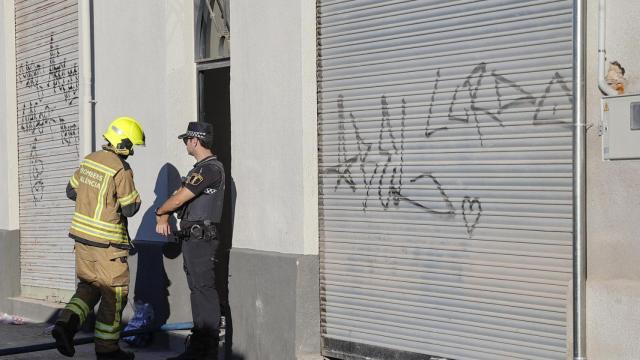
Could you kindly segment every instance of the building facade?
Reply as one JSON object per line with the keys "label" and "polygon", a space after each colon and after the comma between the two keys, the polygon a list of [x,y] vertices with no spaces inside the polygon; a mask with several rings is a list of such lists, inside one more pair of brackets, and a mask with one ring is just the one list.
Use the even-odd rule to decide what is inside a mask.
{"label": "building facade", "polygon": [[[142,212],[129,222],[133,240],[131,300],[152,303],[159,323],[190,320],[188,293],[179,253],[154,232],[154,209],[174,191],[193,162],[176,136],[193,120],[213,123],[216,149],[228,176],[218,284],[232,336],[232,350],[247,359],[364,358],[423,358],[427,355],[456,359],[573,359],[575,196],[575,128],[575,0],[403,1],[155,1],[3,0],[0,4],[0,147],[0,266],[0,310],[46,321],[74,290],[73,243],[66,236],[73,205],[64,196],[64,186],[81,157],[102,145],[101,133],[112,119],[125,114],[141,121],[148,141],[130,160],[143,203]],[[587,358],[628,359],[639,353],[635,312],[640,295],[640,278],[634,266],[638,249],[632,217],[640,208],[633,199],[638,160],[603,161],[599,133],[601,98],[597,85],[597,1],[586,1],[586,49],[587,227],[586,338]],[[633,19],[640,6],[612,0],[607,3],[608,57],[627,68],[627,94],[640,92],[638,55],[630,43],[640,29]]]}

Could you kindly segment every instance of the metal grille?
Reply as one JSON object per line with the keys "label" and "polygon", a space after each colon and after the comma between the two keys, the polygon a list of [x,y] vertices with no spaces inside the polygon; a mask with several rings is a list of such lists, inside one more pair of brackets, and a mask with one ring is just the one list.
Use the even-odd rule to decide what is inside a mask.
{"label": "metal grille", "polygon": [[79,155],[78,92],[79,81],[78,62],[78,0],[47,1],[37,0],[19,0],[15,2],[18,123],[20,214],[21,246],[21,283],[23,287],[38,287],[69,290],[75,289],[73,245],[67,234],[74,203],[67,199],[65,193],[66,184],[78,164]]}
{"label": "metal grille", "polygon": [[572,43],[572,0],[448,0],[344,1],[318,0],[318,79],[321,295],[323,348],[326,355],[342,358],[380,358],[372,348],[458,359],[566,359],[568,352],[568,324],[571,320],[572,237],[573,210]]}

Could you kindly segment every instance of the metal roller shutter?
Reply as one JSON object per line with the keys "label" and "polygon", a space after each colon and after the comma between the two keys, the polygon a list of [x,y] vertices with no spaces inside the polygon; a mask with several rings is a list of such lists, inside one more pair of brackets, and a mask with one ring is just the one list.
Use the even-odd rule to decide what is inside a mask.
{"label": "metal roller shutter", "polygon": [[353,1],[318,0],[318,76],[321,298],[323,349],[326,355],[342,358],[427,358],[425,354],[455,359],[567,359],[571,303],[573,209],[572,44],[573,0],[439,0]]}
{"label": "metal roller shutter", "polygon": [[[18,125],[21,256],[21,281],[23,293],[32,294],[39,288],[65,290],[73,290],[75,286],[73,243],[67,236],[71,216],[75,204],[67,199],[65,193],[66,185],[79,161],[78,87],[79,83],[78,60],[78,0],[16,0],[15,4]],[[57,292],[42,291],[42,297],[52,300],[51,295]]]}

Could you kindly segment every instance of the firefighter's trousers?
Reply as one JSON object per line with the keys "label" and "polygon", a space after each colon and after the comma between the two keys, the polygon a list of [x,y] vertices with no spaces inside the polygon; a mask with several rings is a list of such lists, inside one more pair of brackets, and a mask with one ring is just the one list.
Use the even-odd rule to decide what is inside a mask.
{"label": "firefighter's trousers", "polygon": [[76,263],[76,274],[79,280],[76,291],[72,298],[61,313],[57,321],[68,325],[71,315],[76,314],[80,319],[79,328],[100,300],[100,304],[96,314],[95,335],[95,352],[110,352],[118,349],[118,341],[120,336],[122,312],[127,302],[129,279],[129,269],[127,261],[128,250],[120,249],[112,247],[104,248],[86,245],[81,243],[75,243]]}

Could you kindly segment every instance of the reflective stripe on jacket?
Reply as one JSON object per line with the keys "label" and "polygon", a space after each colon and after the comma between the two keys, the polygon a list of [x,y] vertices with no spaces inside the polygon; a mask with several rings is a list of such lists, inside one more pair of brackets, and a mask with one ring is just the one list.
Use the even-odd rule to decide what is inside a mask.
{"label": "reflective stripe on jacket", "polygon": [[127,221],[123,213],[128,216],[132,216],[139,208],[141,200],[133,182],[133,172],[125,161],[113,152],[106,150],[100,150],[86,156],[69,181],[69,185],[75,192],[76,205],[70,229],[70,236],[106,245],[111,244],[126,245],[130,242],[127,227]]}

